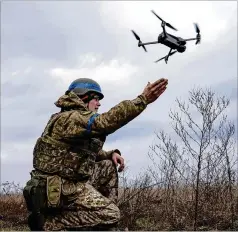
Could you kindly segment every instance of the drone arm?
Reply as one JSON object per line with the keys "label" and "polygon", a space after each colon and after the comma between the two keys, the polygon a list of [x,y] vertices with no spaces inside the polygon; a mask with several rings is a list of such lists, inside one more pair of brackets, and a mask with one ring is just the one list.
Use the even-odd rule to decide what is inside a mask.
{"label": "drone arm", "polygon": [[197,38],[191,38],[187,39],[183,39],[183,41],[186,41],[197,40]]}
{"label": "drone arm", "polygon": [[167,63],[169,55],[170,56],[171,56],[177,52],[178,51],[173,51],[173,53],[171,48],[168,54],[168,55],[165,56],[161,58],[154,62],[156,63],[160,61],[161,60],[165,59],[166,65]]}
{"label": "drone arm", "polygon": [[140,43],[139,44],[140,46],[152,44],[156,44],[160,42],[157,41],[154,41],[154,42]]}
{"label": "drone arm", "polygon": [[177,52],[175,51],[172,52],[173,49],[171,48],[168,54],[165,56],[155,61],[155,63],[160,61],[161,60],[165,59],[166,65],[169,57],[170,56],[172,55]]}
{"label": "drone arm", "polygon": [[167,56],[168,57],[169,57],[173,49],[171,47],[170,50]]}
{"label": "drone arm", "polygon": [[167,65],[168,59],[173,49],[171,47],[170,50],[168,54],[165,58],[165,62]]}
{"label": "drone arm", "polygon": [[165,37],[167,37],[167,34],[165,28],[165,22],[162,22],[161,27],[162,25],[163,32]]}
{"label": "drone arm", "polygon": [[189,41],[196,40],[196,44],[200,43],[201,37],[199,35],[197,38],[183,39],[184,43],[185,41]]}

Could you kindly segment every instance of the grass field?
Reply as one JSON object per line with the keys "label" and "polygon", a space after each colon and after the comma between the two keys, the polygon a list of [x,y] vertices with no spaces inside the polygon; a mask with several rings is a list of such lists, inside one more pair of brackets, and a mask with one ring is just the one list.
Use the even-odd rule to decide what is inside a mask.
{"label": "grass field", "polygon": [[[174,191],[163,190],[159,189],[120,189],[119,206],[121,213],[120,229],[123,230],[126,228],[129,230],[146,231],[155,231],[162,230],[166,231],[177,230],[183,230],[190,231],[194,230],[193,224],[194,212],[194,207],[193,196],[190,189],[187,188]],[[230,210],[231,203],[227,195],[223,195],[216,191],[210,192],[210,195],[204,193],[201,195],[200,204],[198,215],[198,219],[197,230],[214,230],[230,230],[238,231],[238,193],[235,189],[233,203],[233,211]],[[26,207],[22,194],[18,193],[19,194],[4,194],[0,195],[0,225],[1,231],[29,231],[27,224],[27,217],[28,213]]]}

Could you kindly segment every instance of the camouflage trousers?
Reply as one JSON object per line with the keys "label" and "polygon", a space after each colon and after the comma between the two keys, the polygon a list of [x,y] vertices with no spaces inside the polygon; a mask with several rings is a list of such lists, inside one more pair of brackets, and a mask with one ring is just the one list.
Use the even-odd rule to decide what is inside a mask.
{"label": "camouflage trousers", "polygon": [[55,215],[50,215],[46,217],[46,221],[44,225],[44,230],[48,230],[53,231],[58,230],[69,230],[73,228],[78,230],[89,227],[90,228],[97,227],[102,228],[99,230],[105,230],[119,221],[120,217],[120,212],[118,207],[116,206],[118,194],[118,175],[116,167],[111,160],[104,160],[96,163],[92,177],[88,182],[79,182],[74,185],[75,189],[74,193],[66,195],[71,187],[65,180],[62,184],[62,192],[64,204],[68,206],[68,208]]}

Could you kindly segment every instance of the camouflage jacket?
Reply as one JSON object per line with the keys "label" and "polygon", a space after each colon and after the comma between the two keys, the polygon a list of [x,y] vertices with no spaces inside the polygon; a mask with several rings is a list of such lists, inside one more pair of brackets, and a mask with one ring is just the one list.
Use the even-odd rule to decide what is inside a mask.
{"label": "camouflage jacket", "polygon": [[74,179],[78,180],[91,177],[92,172],[95,161],[110,158],[114,150],[106,152],[102,148],[107,136],[125,125],[139,115],[147,106],[146,99],[141,95],[133,100],[127,100],[123,101],[109,110],[109,111],[100,115],[94,112],[88,110],[86,106],[78,96],[72,92],[61,96],[55,104],[56,106],[61,108],[61,112],[53,114],[48,122],[44,131],[41,136],[37,141],[34,149],[33,168],[46,174],[58,175],[64,178]]}

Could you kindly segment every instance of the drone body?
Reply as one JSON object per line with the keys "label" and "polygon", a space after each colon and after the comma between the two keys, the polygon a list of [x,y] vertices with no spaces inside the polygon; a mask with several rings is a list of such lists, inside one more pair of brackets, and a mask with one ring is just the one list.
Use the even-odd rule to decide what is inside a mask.
{"label": "drone body", "polygon": [[[142,46],[147,53],[147,51],[144,45],[155,44],[160,43],[170,48],[170,50],[167,56],[163,57],[156,61],[154,62],[157,62],[163,59],[165,59],[166,65],[169,57],[170,56],[177,52],[182,53],[186,50],[186,41],[195,40],[196,40],[196,44],[200,43],[201,39],[200,30],[197,24],[195,24],[194,23],[197,34],[196,38],[185,39],[178,37],[175,36],[166,32],[165,27],[166,26],[170,27],[172,29],[177,31],[177,29],[175,28],[170,24],[166,22],[161,18],[153,11],[151,12],[162,21],[162,24],[161,24],[163,31],[158,37],[158,40],[153,42],[142,43],[138,35],[132,30],[133,33],[136,38],[139,42],[138,43],[138,47],[140,47]],[[174,50],[176,51],[171,51]]]}
{"label": "drone body", "polygon": [[168,33],[164,34],[163,32],[159,35],[158,39],[158,43],[160,43],[181,53],[185,51],[186,49],[186,40],[185,42],[182,38],[178,37],[175,37],[175,36]]}

